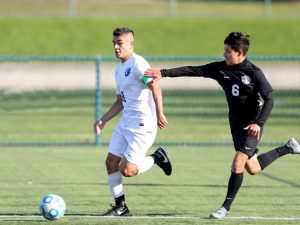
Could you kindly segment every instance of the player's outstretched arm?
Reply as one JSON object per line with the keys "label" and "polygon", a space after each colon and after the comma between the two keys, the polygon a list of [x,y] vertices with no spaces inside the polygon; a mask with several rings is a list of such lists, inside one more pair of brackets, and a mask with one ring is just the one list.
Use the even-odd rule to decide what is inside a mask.
{"label": "player's outstretched arm", "polygon": [[124,109],[123,108],[122,99],[120,95],[117,95],[117,99],[116,100],[112,105],[108,111],[98,120],[94,123],[94,130],[95,134],[99,135],[107,122],[110,120],[120,112]]}
{"label": "player's outstretched arm", "polygon": [[145,76],[153,78],[154,83],[155,82],[161,79],[162,77],[162,75],[159,69],[154,69],[151,68],[147,69],[144,73]]}

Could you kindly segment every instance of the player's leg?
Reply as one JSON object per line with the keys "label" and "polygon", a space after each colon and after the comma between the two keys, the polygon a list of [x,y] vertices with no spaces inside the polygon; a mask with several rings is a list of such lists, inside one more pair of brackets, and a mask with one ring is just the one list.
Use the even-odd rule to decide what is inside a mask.
{"label": "player's leg", "polygon": [[163,148],[159,147],[154,153],[148,156],[144,157],[139,160],[138,159],[137,165],[134,164],[127,160],[125,157],[121,159],[120,166],[120,171],[124,177],[131,177],[145,172],[152,168],[154,164],[158,164],[156,165],[160,166],[167,176],[171,175],[172,171],[172,167],[169,159],[166,152]]}
{"label": "player's leg", "polygon": [[250,175],[256,175],[276,160],[282,156],[286,155],[287,154],[292,153],[292,150],[290,149],[285,145],[274,149],[262,154],[261,153],[258,157],[256,154],[248,160],[245,167],[247,171]]}
{"label": "player's leg", "polygon": [[231,176],[230,176],[228,184],[226,197],[221,207],[211,214],[210,213],[210,217],[216,219],[220,219],[226,217],[228,214],[232,203],[234,199],[240,188],[243,181],[243,173],[245,166],[246,163],[248,159],[248,155],[242,152],[238,151],[236,151],[236,153],[232,163],[231,170]]}
{"label": "player's leg", "polygon": [[154,164],[156,164],[163,169],[166,175],[170,175],[172,171],[172,167],[166,151],[163,148],[159,147],[153,154],[146,156],[148,149],[153,145],[156,135],[156,131],[151,132],[148,130],[141,128],[138,130],[131,130],[127,133],[126,137],[128,144],[128,149],[124,153],[125,158],[122,160],[120,165],[121,167],[120,171],[122,172],[124,176],[132,176],[143,173],[147,171],[152,168]]}
{"label": "player's leg", "polygon": [[265,168],[277,159],[282,156],[290,153],[295,154],[300,154],[300,146],[298,142],[293,138],[288,141],[286,145],[280,147],[260,155],[257,158],[254,150],[251,154],[252,149],[256,149],[256,146],[258,142],[257,140],[248,137],[245,139],[240,139],[242,140],[239,145],[245,147],[241,147],[242,155],[236,153],[232,166],[232,173],[228,185],[228,189],[225,201],[220,208],[210,215],[213,219],[214,218],[218,219],[226,217],[230,209],[230,207],[242,183],[243,178],[242,167],[243,161],[245,162],[244,166],[250,174],[256,174]]}
{"label": "player's leg", "polygon": [[300,154],[300,146],[296,139],[292,138],[284,145],[279,147],[262,154],[260,154],[257,158],[257,159],[262,171],[264,169],[276,160],[281,157],[287,154]]}
{"label": "player's leg", "polygon": [[106,160],[106,166],[108,174],[108,183],[110,191],[112,196],[115,200],[117,206],[121,201],[120,196],[124,196],[122,180],[122,175],[119,170],[119,164],[121,160],[122,159],[118,156],[111,154],[113,153],[108,153]]}
{"label": "player's leg", "polygon": [[258,161],[257,156],[258,149],[257,148],[253,156],[247,160],[247,162],[245,166],[245,168],[250,175],[257,175],[260,171],[261,173],[261,167]]}
{"label": "player's leg", "polygon": [[227,192],[226,197],[223,203],[220,208],[211,214],[210,215],[211,218],[220,219],[226,217],[228,214],[235,197],[239,190],[242,184],[243,180],[243,172],[249,157],[253,156],[258,140],[255,140],[251,137],[248,134],[241,126],[238,128],[232,126],[232,133],[234,144],[235,150],[236,148],[236,153],[232,163],[231,170],[231,175],[228,182]]}
{"label": "player's leg", "polygon": [[107,173],[110,174],[117,172],[119,172],[119,164],[121,160],[121,157],[115,155],[109,152],[106,158],[105,165],[106,165]]}
{"label": "player's leg", "polygon": [[159,147],[154,153],[145,157],[145,156],[140,157],[140,159],[136,162],[137,164],[136,165],[127,160],[125,157],[121,160],[120,166],[120,170],[123,175],[127,177],[131,177],[145,172],[152,168],[154,164],[157,164],[164,172],[167,176],[170,176],[172,172],[172,166],[169,158],[166,151],[161,147]]}
{"label": "player's leg", "polygon": [[137,166],[137,165],[134,164],[130,162],[125,158],[127,157],[123,157],[121,161],[120,162],[119,169],[122,175],[126,177],[130,177],[134,176],[138,174],[138,170],[139,170]]}
{"label": "player's leg", "polygon": [[125,151],[127,143],[123,136],[119,132],[114,132],[111,139],[109,146],[109,152],[105,162],[108,174],[108,183],[111,194],[115,201],[115,206],[112,206],[112,208],[102,215],[105,216],[125,216],[129,214],[129,210],[125,202],[125,198],[123,186],[123,181],[121,172],[119,170],[119,165],[121,160],[123,156],[123,152]]}
{"label": "player's leg", "polygon": [[120,170],[123,176],[130,177],[134,176],[141,173],[145,172],[151,168],[154,164],[153,158],[149,156],[145,157],[147,151],[151,146],[155,139],[156,133],[155,129],[153,132],[149,131],[148,133],[144,127],[141,127],[133,129],[128,129],[124,131],[124,136],[128,144],[126,149],[124,153],[124,157],[121,161],[120,166]]}

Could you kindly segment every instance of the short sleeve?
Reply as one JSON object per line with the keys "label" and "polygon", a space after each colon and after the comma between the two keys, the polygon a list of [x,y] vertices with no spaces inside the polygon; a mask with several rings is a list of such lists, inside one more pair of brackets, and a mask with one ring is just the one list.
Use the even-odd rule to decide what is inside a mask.
{"label": "short sleeve", "polygon": [[145,71],[150,68],[150,65],[149,64],[145,59],[141,58],[137,60],[136,60],[134,68],[134,73],[137,79],[143,81],[143,83],[148,83],[150,80],[145,77],[144,74]]}

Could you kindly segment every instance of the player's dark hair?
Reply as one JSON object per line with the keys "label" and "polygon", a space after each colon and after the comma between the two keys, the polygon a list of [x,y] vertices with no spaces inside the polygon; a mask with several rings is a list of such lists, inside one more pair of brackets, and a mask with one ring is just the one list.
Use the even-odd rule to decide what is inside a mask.
{"label": "player's dark hair", "polygon": [[134,31],[131,29],[127,27],[122,27],[120,28],[115,28],[113,32],[113,36],[119,36],[123,34],[133,33],[132,34],[134,37]]}
{"label": "player's dark hair", "polygon": [[246,54],[249,48],[250,44],[250,36],[244,33],[240,32],[232,32],[225,38],[224,43],[232,47],[233,50],[237,52],[241,50],[243,51],[246,56]]}

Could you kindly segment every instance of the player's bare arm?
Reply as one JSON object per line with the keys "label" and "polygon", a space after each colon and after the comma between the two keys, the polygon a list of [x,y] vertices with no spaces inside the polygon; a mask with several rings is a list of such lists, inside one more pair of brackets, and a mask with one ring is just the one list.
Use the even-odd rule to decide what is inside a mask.
{"label": "player's bare arm", "polygon": [[161,88],[157,82],[151,82],[146,85],[151,89],[156,107],[157,119],[157,124],[160,129],[162,129],[166,127],[168,123],[168,122],[163,112],[163,106],[162,93]]}
{"label": "player's bare arm", "polygon": [[147,69],[144,73],[145,76],[153,78],[154,83],[155,82],[161,79],[162,77],[162,75],[159,69],[154,69],[151,68]]}
{"label": "player's bare arm", "polygon": [[106,123],[123,110],[122,100],[121,95],[117,95],[117,99],[116,100],[112,105],[108,111],[98,120],[94,123],[94,131],[97,135],[100,134],[100,133],[104,127]]}

